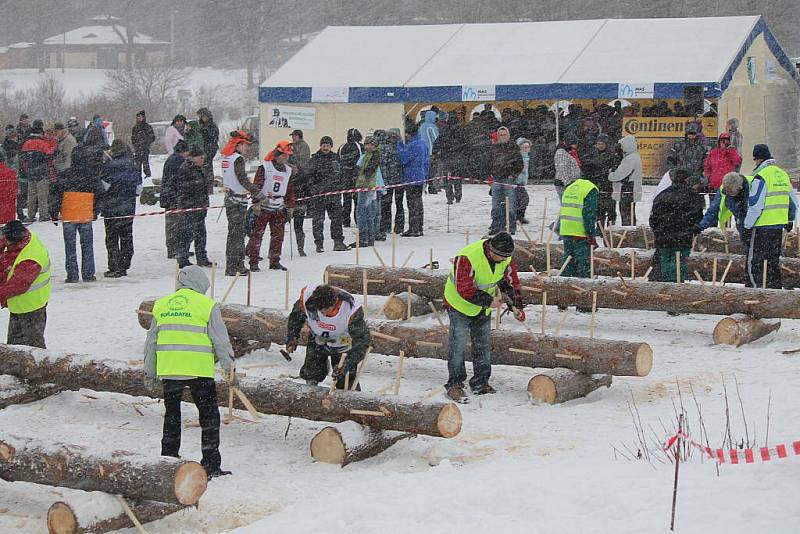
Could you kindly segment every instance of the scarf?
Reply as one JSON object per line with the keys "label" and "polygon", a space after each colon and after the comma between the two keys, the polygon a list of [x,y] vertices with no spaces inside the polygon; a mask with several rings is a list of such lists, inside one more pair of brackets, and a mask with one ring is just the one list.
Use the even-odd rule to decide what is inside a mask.
{"label": "scarf", "polygon": [[377,177],[376,175],[380,165],[381,156],[379,148],[364,151],[362,163],[359,168],[359,173],[356,182],[356,188],[364,188],[375,187],[377,184]]}

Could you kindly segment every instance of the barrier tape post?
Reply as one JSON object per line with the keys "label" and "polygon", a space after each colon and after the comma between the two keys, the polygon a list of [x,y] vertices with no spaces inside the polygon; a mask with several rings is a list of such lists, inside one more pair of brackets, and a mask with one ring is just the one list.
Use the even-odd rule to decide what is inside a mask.
{"label": "barrier tape post", "polygon": [[675,517],[677,497],[678,480],[680,460],[680,450],[682,434],[683,418],[683,414],[680,413],[678,427],[678,436],[675,445],[674,455],[675,457],[675,469],[673,489],[670,530],[674,532]]}

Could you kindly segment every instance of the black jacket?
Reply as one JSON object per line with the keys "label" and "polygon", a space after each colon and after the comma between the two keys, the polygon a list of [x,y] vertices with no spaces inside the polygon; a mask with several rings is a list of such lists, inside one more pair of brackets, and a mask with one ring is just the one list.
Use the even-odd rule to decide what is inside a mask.
{"label": "black jacket", "polygon": [[349,129],[347,133],[347,142],[340,147],[338,153],[340,160],[343,178],[349,187],[353,187],[358,172],[357,163],[364,151],[363,145],[361,144],[362,136],[360,132],[356,129]]}
{"label": "black jacket", "polygon": [[131,142],[135,155],[142,155],[149,154],[150,150],[150,145],[155,141],[155,137],[153,129],[146,121],[144,121],[133,126],[131,136]]}
{"label": "black jacket", "polygon": [[189,158],[183,162],[177,174],[174,183],[176,199],[176,206],[178,209],[208,207],[209,203],[208,182],[201,167],[196,166]]}
{"label": "black jacket", "polygon": [[210,164],[211,160],[215,157],[219,149],[219,129],[208,111],[209,121],[206,123],[199,121],[199,131],[200,135],[203,140],[203,149],[206,154],[206,165]]}
{"label": "black jacket", "polygon": [[343,168],[339,157],[334,151],[327,154],[317,151],[311,158],[306,167],[305,173],[307,177],[308,188],[311,194],[319,194],[344,189]]}
{"label": "black jacket", "polygon": [[513,182],[524,169],[524,165],[519,148],[514,141],[509,141],[505,143],[492,145],[490,153],[491,155],[491,173],[495,181],[508,183]]}
{"label": "black jacket", "polygon": [[594,148],[587,158],[584,170],[586,177],[596,185],[601,192],[611,193],[613,189],[612,183],[608,179],[609,172],[618,165],[614,151],[610,147],[601,152]]}
{"label": "black jacket", "polygon": [[691,248],[694,236],[697,232],[696,227],[703,217],[704,202],[702,196],[686,185],[671,185],[654,198],[649,222],[654,234],[655,248]]}
{"label": "black jacket", "polygon": [[162,183],[160,197],[160,206],[165,209],[175,209],[177,200],[176,199],[175,180],[178,173],[186,158],[181,157],[178,153],[173,153],[167,159],[164,165],[162,175]]}

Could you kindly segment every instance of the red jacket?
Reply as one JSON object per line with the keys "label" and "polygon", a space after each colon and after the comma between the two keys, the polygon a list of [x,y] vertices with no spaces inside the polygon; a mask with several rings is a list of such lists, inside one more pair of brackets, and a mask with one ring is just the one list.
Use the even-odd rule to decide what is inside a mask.
{"label": "red jacket", "polygon": [[16,200],[19,191],[16,172],[4,163],[0,161],[0,226],[8,222],[16,219]]}
{"label": "red jacket", "polygon": [[30,241],[30,233],[24,239],[17,243],[10,243],[4,239],[0,239],[0,271],[2,281],[0,284],[0,304],[6,308],[8,299],[23,294],[28,290],[40,273],[41,269],[40,265],[34,261],[28,260],[21,262],[15,269],[12,277],[6,281],[9,272],[14,262],[21,251]]}
{"label": "red jacket", "polygon": [[742,158],[734,147],[724,147],[718,146],[710,151],[704,162],[704,176],[708,179],[710,188],[719,189],[723,178],[727,173],[735,171],[742,164]]}
{"label": "red jacket", "polygon": [[[456,288],[460,296],[466,300],[472,302],[477,305],[487,307],[491,304],[491,298],[484,292],[478,293],[475,282],[472,266],[468,258],[464,256],[456,256],[454,266],[455,272]],[[506,269],[503,280],[498,284],[503,291],[511,297],[516,307],[522,308],[520,300],[520,285],[516,267],[513,259]],[[444,305],[451,307],[447,302],[444,298]],[[484,250],[488,245],[484,243]]]}

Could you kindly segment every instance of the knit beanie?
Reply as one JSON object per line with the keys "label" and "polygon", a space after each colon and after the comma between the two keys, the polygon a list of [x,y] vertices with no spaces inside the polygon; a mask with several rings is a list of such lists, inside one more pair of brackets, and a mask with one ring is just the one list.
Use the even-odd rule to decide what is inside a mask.
{"label": "knit beanie", "polygon": [[323,136],[320,140],[320,146],[324,144],[327,144],[333,146],[333,141],[331,137],[329,136]]}
{"label": "knit beanie", "polygon": [[492,253],[505,258],[509,257],[513,254],[514,248],[514,243],[513,239],[509,233],[504,231],[501,231],[488,240],[489,248]]}
{"label": "knit beanie", "polygon": [[766,144],[756,144],[753,149],[753,160],[766,160],[772,158],[769,148]]}

